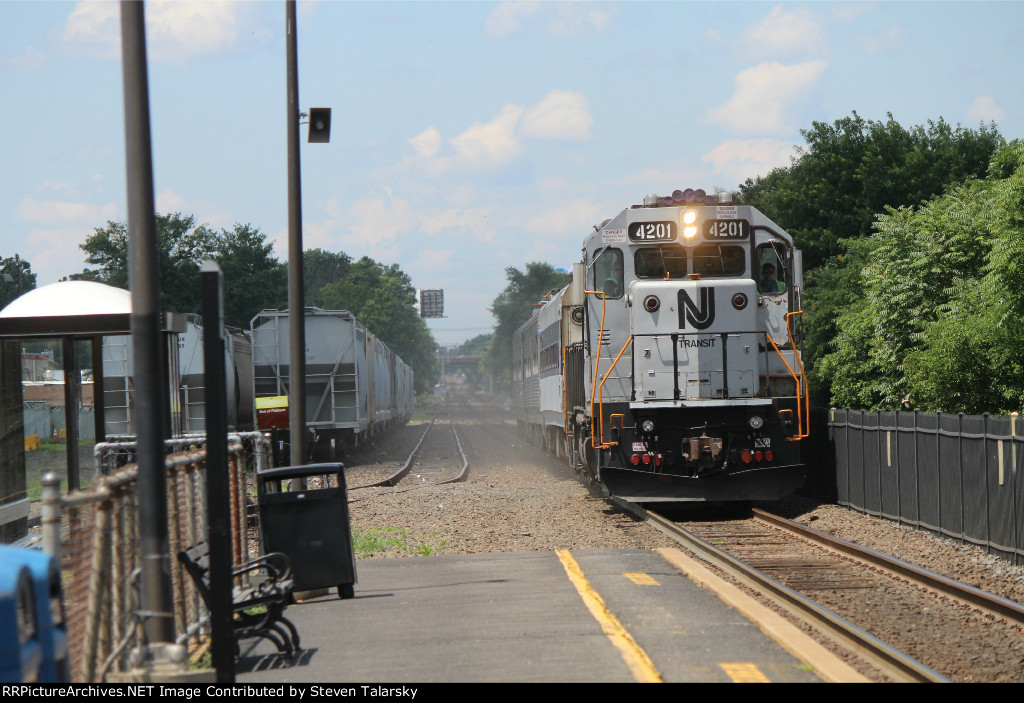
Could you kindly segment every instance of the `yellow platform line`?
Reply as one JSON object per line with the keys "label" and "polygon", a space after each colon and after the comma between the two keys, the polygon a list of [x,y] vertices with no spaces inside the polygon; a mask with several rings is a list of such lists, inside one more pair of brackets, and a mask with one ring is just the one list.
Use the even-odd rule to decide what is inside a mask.
{"label": "yellow platform line", "polygon": [[699,562],[676,548],[661,548],[654,550],[698,585],[714,593],[723,601],[745,616],[799,660],[810,666],[825,682],[848,683],[868,683],[869,679],[855,670],[784,618],[753,599],[737,587],[719,577]]}
{"label": "yellow platform line", "polygon": [[557,554],[571,582],[609,640],[619,651],[624,661],[636,680],[643,683],[662,683],[663,679],[644,650],[636,642],[627,630],[607,608],[602,598],[591,586],[584,576],[580,567],[568,550],[557,550]]}
{"label": "yellow platform line", "polygon": [[770,681],[760,670],[754,663],[721,663],[720,666],[733,682],[738,683],[770,683]]}

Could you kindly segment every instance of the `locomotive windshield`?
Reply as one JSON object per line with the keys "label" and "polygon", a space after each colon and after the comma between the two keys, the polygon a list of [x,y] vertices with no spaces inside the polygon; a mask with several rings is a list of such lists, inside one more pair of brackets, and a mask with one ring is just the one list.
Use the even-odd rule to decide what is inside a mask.
{"label": "locomotive windshield", "polygon": [[648,247],[637,249],[634,256],[634,267],[637,278],[649,278],[664,279],[668,273],[669,278],[678,279],[687,277],[687,250],[679,246],[668,245],[657,247]]}
{"label": "locomotive windshield", "polygon": [[745,252],[743,247],[736,245],[703,244],[694,250],[694,272],[706,277],[723,276],[740,276],[744,274],[746,269]]}

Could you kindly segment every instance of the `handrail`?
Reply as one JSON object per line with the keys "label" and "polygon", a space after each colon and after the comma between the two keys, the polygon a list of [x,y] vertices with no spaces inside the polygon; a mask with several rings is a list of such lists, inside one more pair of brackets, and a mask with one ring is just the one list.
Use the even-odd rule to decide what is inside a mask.
{"label": "handrail", "polygon": [[[593,426],[594,420],[593,411],[591,415],[591,439],[593,448],[598,449],[606,449],[618,445],[618,442],[605,442],[603,435],[603,384],[609,377],[626,349],[633,341],[633,337],[631,334],[623,346],[612,365],[608,370],[597,389],[596,395],[598,398],[598,408],[600,419],[600,423],[599,427],[601,443],[599,447],[594,441],[594,430]],[[593,396],[592,398],[592,407],[593,405]]]}
{"label": "handrail", "polygon": [[598,384],[597,380],[599,371],[600,349],[602,345],[606,308],[606,294],[602,291],[589,291],[585,290],[584,295],[600,295],[602,303],[602,312],[598,338],[597,352],[594,358],[594,376],[592,384],[592,394],[590,406],[592,445],[594,434],[593,429],[594,406],[594,391]]}
{"label": "handrail", "polygon": [[[802,388],[806,391],[806,380],[802,364],[800,366],[801,376],[797,376],[788,363],[769,332],[765,332],[765,335],[780,358],[790,375],[793,379],[796,387],[798,420],[797,431],[794,436],[785,438],[789,441],[798,441],[809,436],[810,432],[809,425],[810,421],[809,404],[809,392],[801,393]],[[787,332],[791,346],[799,363],[799,358],[789,325],[789,316],[795,314],[802,314],[802,310],[798,313],[786,313]],[[807,432],[804,432],[803,403],[807,403]]]}
{"label": "handrail", "polygon": [[[806,431],[801,427],[801,434],[800,439],[810,436],[809,390],[806,373],[802,363],[801,355],[798,353],[796,343],[793,336],[790,324],[792,316],[798,315],[802,315],[804,311],[800,310],[785,314],[787,330],[791,348],[794,350],[796,360],[801,372],[800,378],[803,382],[804,416],[806,420]],[[800,408],[798,403],[798,416]],[[798,402],[800,397],[798,391]]]}
{"label": "handrail", "polygon": [[573,436],[570,432],[568,417],[567,378],[567,358],[568,346],[562,346],[562,373],[563,395],[563,431],[566,436]]}

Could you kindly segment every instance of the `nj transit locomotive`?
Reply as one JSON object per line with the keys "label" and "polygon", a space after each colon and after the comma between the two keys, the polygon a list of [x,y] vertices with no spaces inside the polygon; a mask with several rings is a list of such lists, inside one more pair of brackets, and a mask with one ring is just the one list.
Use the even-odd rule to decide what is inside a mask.
{"label": "nj transit locomotive", "polygon": [[[615,496],[638,501],[726,501],[782,498],[801,486],[805,475],[799,447],[810,431],[807,387],[797,342],[802,282],[801,256],[787,233],[754,207],[733,204],[729,193],[714,196],[688,189],[666,197],[651,196],[604,222],[584,239],[583,261],[574,265],[571,284],[553,293],[513,338],[513,401],[520,430],[536,443],[545,445]],[[761,276],[770,267],[776,277]]]}

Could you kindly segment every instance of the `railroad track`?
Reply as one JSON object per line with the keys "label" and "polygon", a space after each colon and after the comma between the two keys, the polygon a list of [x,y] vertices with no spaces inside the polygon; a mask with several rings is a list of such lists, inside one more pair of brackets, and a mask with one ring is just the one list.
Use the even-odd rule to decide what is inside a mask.
{"label": "railroad track", "polygon": [[[348,488],[349,492],[372,488],[391,488],[393,492],[401,492],[448,483],[460,482],[467,480],[469,467],[451,415],[447,414],[447,424],[451,434],[449,439],[446,433],[437,431],[438,423],[439,414],[433,418],[424,431],[419,440],[401,467],[380,479]],[[349,498],[350,503],[365,499],[361,497]],[[430,454],[428,458],[422,458],[426,454]],[[422,460],[417,463],[417,457]]]}
{"label": "railroad track", "polygon": [[920,682],[1022,680],[999,678],[1008,672],[1006,652],[1020,652],[1024,644],[1024,609],[1021,605],[760,510],[746,519],[686,521],[685,525],[631,503],[612,498],[622,509],[644,518],[703,559],[786,610],[841,647],[873,666],[883,680]]}

